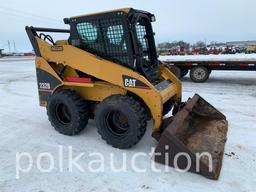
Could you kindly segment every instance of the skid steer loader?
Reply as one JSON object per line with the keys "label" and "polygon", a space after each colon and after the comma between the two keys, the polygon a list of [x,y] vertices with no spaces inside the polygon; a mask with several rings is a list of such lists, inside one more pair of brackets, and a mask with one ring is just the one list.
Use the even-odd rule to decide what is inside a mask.
{"label": "skid steer loader", "polygon": [[[176,165],[181,169],[187,168],[190,157],[191,165],[188,170],[205,176],[211,179],[218,179],[220,173],[227,132],[227,124],[226,117],[197,94],[186,102],[182,102],[181,82],[170,71],[166,65],[158,60],[154,37],[151,22],[155,22],[155,16],[151,13],[130,8],[111,11],[73,17],[64,19],[64,23],[69,25],[69,29],[57,29],[26,27],[26,31],[36,54],[36,68],[40,105],[47,108],[47,113],[52,126],[59,132],[66,135],[74,135],[80,133],[86,126],[89,119],[95,119],[98,132],[106,142],[116,148],[127,149],[138,143],[144,135],[147,125],[147,120],[153,119],[152,136],[159,142],[154,157],[155,161],[172,166]],[[65,40],[54,41],[49,33],[66,33],[69,37]],[[198,161],[197,154],[208,152],[213,159],[203,156]],[[172,110],[173,116],[165,119],[163,117]],[[186,156],[178,155],[186,153]],[[199,163],[200,168],[196,167]]]}

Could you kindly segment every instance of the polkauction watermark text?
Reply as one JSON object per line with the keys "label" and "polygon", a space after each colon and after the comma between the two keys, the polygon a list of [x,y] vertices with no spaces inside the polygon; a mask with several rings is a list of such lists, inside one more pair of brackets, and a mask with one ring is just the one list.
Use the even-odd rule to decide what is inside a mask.
{"label": "polkauction watermark text", "polygon": [[[23,174],[27,174],[36,169],[38,171],[42,173],[61,172],[61,173],[65,171],[72,173],[74,171],[79,171],[83,173],[88,172],[97,173],[101,172],[105,172],[106,168],[116,173],[131,171],[139,173],[144,173],[148,171],[157,172],[166,172],[170,171],[169,163],[170,161],[168,152],[169,146],[165,146],[166,151],[164,154],[158,153],[154,153],[155,149],[156,148],[152,148],[150,153],[140,152],[134,153],[133,155],[129,155],[125,152],[121,151],[117,153],[110,153],[106,156],[99,152],[94,152],[90,153],[82,152],[76,153],[72,146],[65,147],[61,146],[58,146],[57,153],[43,152],[39,153],[35,156],[28,152],[17,152],[15,161],[16,163],[16,179],[20,179]],[[188,172],[192,165],[192,160],[188,153],[181,152],[177,153],[173,160],[173,165],[176,171],[183,173]],[[207,152],[201,153],[196,153],[196,171],[199,172],[200,170],[200,161],[202,157],[208,158],[209,166],[209,172],[212,172],[213,167],[213,163],[211,154]],[[155,157],[160,155],[164,155],[165,159],[165,166],[157,166],[156,162],[150,159],[154,159]],[[183,158],[182,157],[187,159],[187,164],[186,168],[181,169],[178,165],[179,158]],[[141,163],[141,159],[148,159],[147,161],[150,165],[145,166],[145,163]],[[87,159],[85,164],[85,159]]]}

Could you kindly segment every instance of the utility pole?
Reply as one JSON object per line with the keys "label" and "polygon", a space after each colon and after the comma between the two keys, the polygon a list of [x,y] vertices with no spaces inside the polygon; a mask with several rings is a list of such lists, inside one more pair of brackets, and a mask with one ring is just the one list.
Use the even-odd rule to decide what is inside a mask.
{"label": "utility pole", "polygon": [[17,52],[16,48],[16,44],[14,40],[13,41],[13,49],[15,54]]}
{"label": "utility pole", "polygon": [[10,41],[8,39],[8,43],[9,55],[11,52],[11,48]]}

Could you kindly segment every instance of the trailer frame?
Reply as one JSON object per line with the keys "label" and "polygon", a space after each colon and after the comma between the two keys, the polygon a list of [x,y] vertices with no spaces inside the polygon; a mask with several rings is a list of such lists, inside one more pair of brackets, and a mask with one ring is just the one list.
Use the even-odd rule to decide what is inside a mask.
{"label": "trailer frame", "polygon": [[[202,83],[208,80],[212,71],[214,70],[235,71],[256,71],[256,59],[254,60],[232,60],[228,60],[222,59],[224,60],[219,59],[221,60],[191,60],[178,61],[174,60],[173,61],[169,60],[163,62],[169,66],[170,70],[175,73],[177,77],[181,78],[185,76],[189,73],[190,73],[190,77],[192,81],[199,83]],[[198,69],[203,70],[205,74],[204,77],[200,78],[195,77],[195,70]]]}

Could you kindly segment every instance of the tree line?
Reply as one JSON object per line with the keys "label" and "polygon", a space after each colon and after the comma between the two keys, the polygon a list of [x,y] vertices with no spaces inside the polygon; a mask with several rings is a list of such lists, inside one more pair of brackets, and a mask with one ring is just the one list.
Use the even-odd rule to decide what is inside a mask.
{"label": "tree line", "polygon": [[191,44],[187,42],[181,40],[181,41],[166,42],[160,43],[158,44],[158,48],[161,49],[171,49],[179,47],[181,48],[188,49],[192,47],[193,48],[203,48],[207,46],[205,42],[201,41],[196,42],[195,44]]}

